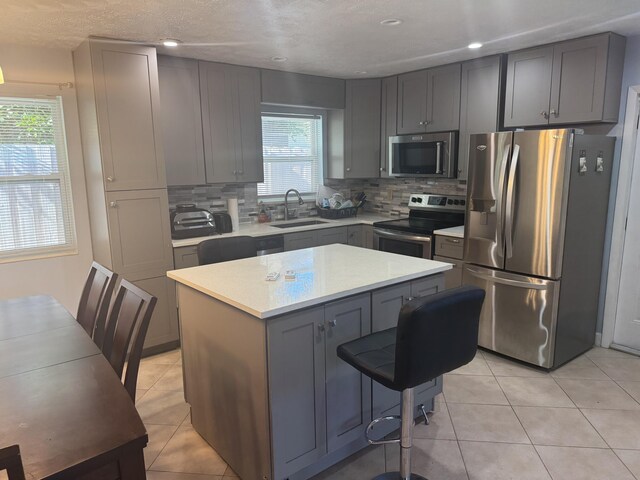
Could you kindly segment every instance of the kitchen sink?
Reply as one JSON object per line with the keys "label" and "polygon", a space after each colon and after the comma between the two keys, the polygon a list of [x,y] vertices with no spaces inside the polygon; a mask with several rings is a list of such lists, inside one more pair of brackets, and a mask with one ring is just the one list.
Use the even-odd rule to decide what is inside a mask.
{"label": "kitchen sink", "polygon": [[270,226],[277,228],[289,228],[314,225],[329,223],[325,221],[313,220],[307,220],[305,221],[301,221],[289,223],[275,224],[271,224]]}

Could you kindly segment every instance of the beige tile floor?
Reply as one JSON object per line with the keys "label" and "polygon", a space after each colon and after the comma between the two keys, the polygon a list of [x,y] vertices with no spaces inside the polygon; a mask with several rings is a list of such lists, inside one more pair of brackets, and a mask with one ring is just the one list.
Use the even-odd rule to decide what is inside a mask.
{"label": "beige tile floor", "polygon": [[[443,394],[438,396],[429,426],[417,425],[414,436],[414,471],[432,480],[634,480],[640,480],[640,358],[611,350],[596,348],[552,373],[542,372],[485,352],[480,352],[470,364],[445,376]],[[179,350],[144,359],[141,365],[138,384],[137,407],[148,430],[150,442],[145,452],[149,480],[228,480],[238,477],[192,428],[189,421],[189,408],[183,397],[181,360]],[[385,470],[397,470],[398,446],[368,448],[317,476],[314,480],[351,480],[368,479]]]}

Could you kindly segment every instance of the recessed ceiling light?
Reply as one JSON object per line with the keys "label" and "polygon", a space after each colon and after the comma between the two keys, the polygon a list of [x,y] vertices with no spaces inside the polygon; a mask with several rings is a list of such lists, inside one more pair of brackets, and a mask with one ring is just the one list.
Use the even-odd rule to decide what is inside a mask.
{"label": "recessed ceiling light", "polygon": [[275,56],[271,57],[271,60],[275,62],[284,62],[288,60],[288,58],[283,56]]}
{"label": "recessed ceiling light", "polygon": [[477,49],[482,47],[483,45],[482,43],[478,42],[472,42],[474,43],[470,43],[468,46],[469,49]]}
{"label": "recessed ceiling light", "polygon": [[394,18],[390,18],[381,21],[380,24],[386,26],[395,26],[399,25],[404,22],[400,19]]}
{"label": "recessed ceiling light", "polygon": [[164,39],[162,42],[165,47],[169,47],[171,48],[176,47],[182,42],[179,40],[174,39],[166,38],[168,39]]}

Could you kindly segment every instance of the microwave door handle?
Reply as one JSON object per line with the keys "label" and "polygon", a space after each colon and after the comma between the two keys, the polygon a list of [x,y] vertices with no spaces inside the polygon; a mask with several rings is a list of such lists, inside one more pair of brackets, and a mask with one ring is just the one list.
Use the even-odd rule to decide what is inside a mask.
{"label": "microwave door handle", "polygon": [[516,174],[517,167],[519,159],[520,147],[517,143],[514,147],[512,159],[509,171],[508,185],[507,190],[507,200],[505,218],[505,229],[507,258],[511,258],[513,255],[513,221],[514,205]]}
{"label": "microwave door handle", "polygon": [[436,142],[436,174],[442,174],[441,164],[442,156],[441,158],[442,152],[442,142]]}
{"label": "microwave door handle", "polygon": [[511,144],[508,144],[505,150],[500,168],[500,172],[498,180],[498,186],[496,196],[496,210],[497,224],[496,228],[497,234],[497,246],[501,256],[504,255],[505,244],[504,237],[504,213],[503,208],[505,183],[511,146]]}

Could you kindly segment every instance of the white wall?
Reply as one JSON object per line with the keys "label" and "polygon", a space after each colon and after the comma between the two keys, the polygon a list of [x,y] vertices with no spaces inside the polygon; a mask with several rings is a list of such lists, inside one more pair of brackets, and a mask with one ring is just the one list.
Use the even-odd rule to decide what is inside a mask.
{"label": "white wall", "polygon": [[[71,52],[66,50],[37,48],[8,45],[0,45],[0,65],[3,70],[6,83],[0,86],[0,95],[16,95],[34,93],[52,93],[62,95],[67,139],[67,143],[78,244],[78,253],[73,255],[6,263],[0,263],[0,298],[9,298],[26,295],[41,294],[49,294],[58,299],[66,308],[75,313],[78,301],[92,258],[90,231],[76,95],[73,89],[58,90],[55,86],[38,85],[37,83],[61,83],[74,81],[74,76]],[[12,83],[12,81],[29,82],[29,83]]]}

